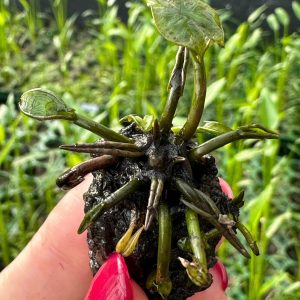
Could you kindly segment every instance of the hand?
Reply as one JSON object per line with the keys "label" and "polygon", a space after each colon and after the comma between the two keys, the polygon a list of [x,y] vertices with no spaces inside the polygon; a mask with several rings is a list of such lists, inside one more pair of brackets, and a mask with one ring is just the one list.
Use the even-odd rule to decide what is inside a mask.
{"label": "hand", "polygon": [[[79,224],[83,217],[83,194],[88,188],[92,180],[92,176],[88,175],[85,181],[67,193],[50,214],[45,222],[26,247],[10,265],[0,273],[0,294],[2,300],[11,300],[15,299],[30,300],[38,300],[42,299],[47,300],[83,300],[92,281],[92,276],[89,268],[88,249],[86,242],[86,234],[78,235],[76,232]],[[212,286],[208,289],[189,298],[189,300],[206,300],[210,299],[219,300],[223,300],[227,299],[224,289],[226,286],[226,271],[219,262],[211,271],[214,280]],[[133,299],[138,300],[148,299],[147,298],[141,288],[134,282],[132,282],[133,292]],[[226,190],[225,184],[220,181],[223,191],[229,195],[230,188]]]}

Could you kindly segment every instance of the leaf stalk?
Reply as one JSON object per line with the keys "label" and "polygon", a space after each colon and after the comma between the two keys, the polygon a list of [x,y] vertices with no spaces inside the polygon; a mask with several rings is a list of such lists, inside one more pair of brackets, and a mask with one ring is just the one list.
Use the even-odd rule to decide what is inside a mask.
{"label": "leaf stalk", "polygon": [[256,242],[253,237],[249,230],[239,221],[235,223],[235,225],[243,235],[245,238],[251,249],[253,253],[257,256],[259,255],[259,249],[256,243]]}
{"label": "leaf stalk", "polygon": [[193,63],[194,69],[194,92],[191,106],[190,111],[188,115],[187,120],[182,129],[180,134],[184,141],[187,141],[191,139],[195,133],[202,116],[203,112],[206,95],[206,85],[207,87],[206,79],[205,66],[204,62],[203,57],[199,57],[194,53],[192,52]]}
{"label": "leaf stalk", "polygon": [[93,171],[105,168],[110,166],[116,163],[117,162],[117,158],[110,155],[104,155],[99,157],[93,158],[89,160],[77,165],[66,171],[61,175],[58,177],[56,182],[57,186],[65,190],[70,189],[74,187],[84,180],[84,176]]}
{"label": "leaf stalk", "polygon": [[175,64],[170,78],[168,87],[169,91],[168,99],[163,112],[159,123],[163,133],[167,133],[171,129],[172,125],[172,121],[176,110],[179,99],[183,94],[185,84],[187,68],[189,61],[189,52],[187,48],[183,47],[179,47],[176,57]]}
{"label": "leaf stalk", "polygon": [[248,131],[241,129],[237,130],[228,132],[220,135],[212,139],[189,151],[189,158],[192,160],[200,160],[202,156],[211,152],[219,148],[235,141],[246,139],[277,139],[279,134],[270,132],[261,133],[252,131]]}
{"label": "leaf stalk", "polygon": [[132,140],[112,130],[101,124],[91,120],[83,116],[76,113],[76,119],[72,121],[75,124],[96,134],[108,140],[113,141],[127,143],[132,143]]}
{"label": "leaf stalk", "polygon": [[[108,148],[102,145],[97,145],[97,143],[93,144],[83,144],[65,145],[61,145],[59,148],[64,150],[82,153],[88,153],[98,155],[103,155],[105,154],[114,156],[125,157],[140,157],[144,155],[144,153],[131,149],[126,150],[115,148],[108,147]],[[127,145],[131,145],[133,144],[129,144],[121,143]]]}
{"label": "leaf stalk", "polygon": [[199,223],[198,217],[197,213],[192,210],[188,208],[185,214],[187,226],[189,237],[190,242],[194,257],[195,257],[200,264],[202,269],[204,273],[207,273],[208,269],[207,268],[207,263],[205,249],[205,245],[203,237],[203,233],[200,228]]}
{"label": "leaf stalk", "polygon": [[138,179],[134,178],[127,183],[104,200],[101,202],[97,204],[90,210],[86,213],[79,227],[78,232],[80,234],[86,230],[94,220],[107,210],[114,206],[120,202],[124,199],[130,194],[135,191],[142,182]]}
{"label": "leaf stalk", "polygon": [[156,283],[158,287],[158,291],[163,297],[167,297],[170,293],[172,288],[172,283],[169,276],[169,266],[171,254],[172,227],[171,216],[168,205],[164,202],[159,205],[158,212],[159,234],[158,245],[157,264],[156,279]]}

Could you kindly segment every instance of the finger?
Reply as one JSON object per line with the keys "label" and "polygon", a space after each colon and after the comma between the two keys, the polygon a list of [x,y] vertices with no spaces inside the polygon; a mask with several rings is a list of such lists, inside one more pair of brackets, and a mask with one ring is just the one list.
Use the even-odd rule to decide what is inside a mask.
{"label": "finger", "polygon": [[197,293],[191,297],[187,298],[187,300],[212,300],[210,299],[217,300],[226,300],[227,298],[225,291],[226,288],[228,284],[228,279],[226,271],[224,267],[220,261],[218,261],[216,265],[211,269],[208,271],[212,274],[213,278],[213,282],[211,286],[207,289],[201,292]]}
{"label": "finger", "polygon": [[132,282],[133,294],[133,299],[136,300],[146,300],[148,299],[142,288],[134,281],[132,279],[131,284]]}
{"label": "finger", "polygon": [[57,205],[50,214],[45,222],[27,246],[13,262],[1,273],[0,280],[0,292],[2,300],[15,299],[43,299],[50,300],[59,299],[82,300],[86,292],[91,281],[92,277],[89,267],[88,251],[85,234],[81,235],[77,235],[76,231],[83,216],[83,194],[88,188],[91,182],[91,176],[87,176],[86,180],[66,194],[62,200]]}
{"label": "finger", "polygon": [[223,192],[229,199],[233,199],[234,198],[233,193],[228,183],[223,179],[219,177],[219,181],[221,188]]}
{"label": "finger", "polygon": [[[196,294],[187,300],[206,300],[210,299],[219,300],[226,300],[227,298],[225,291],[228,285],[228,278],[226,270],[222,263],[219,260],[216,265],[208,271],[213,275],[213,282],[211,286],[207,289],[201,292]],[[233,198],[233,194],[231,189],[229,185],[226,181],[219,177],[219,182],[223,193],[231,199]],[[223,239],[223,237],[217,245],[216,249],[218,249]]]}
{"label": "finger", "polygon": [[[234,198],[233,193],[231,189],[229,184],[223,179],[220,177],[219,176],[219,181],[222,191],[229,199],[233,199]],[[223,235],[221,239],[218,243],[216,247],[216,250],[218,250],[220,246],[224,239]]]}

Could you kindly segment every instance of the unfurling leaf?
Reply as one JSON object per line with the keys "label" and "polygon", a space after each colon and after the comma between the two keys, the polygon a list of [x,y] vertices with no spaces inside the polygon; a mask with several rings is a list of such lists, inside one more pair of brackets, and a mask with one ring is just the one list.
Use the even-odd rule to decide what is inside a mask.
{"label": "unfurling leaf", "polygon": [[241,126],[236,129],[241,130],[245,132],[252,133],[261,134],[262,137],[264,137],[264,135],[269,134],[273,135],[277,135],[277,139],[279,136],[279,134],[278,133],[263,126],[258,124],[251,124],[249,125]]}
{"label": "unfurling leaf", "polygon": [[232,131],[233,129],[221,123],[214,121],[206,121],[204,126],[202,127],[198,127],[197,129],[197,133],[207,133],[215,135],[219,135],[224,133]]}
{"label": "unfurling leaf", "polygon": [[20,101],[19,106],[22,112],[27,115],[33,118],[40,120],[59,119],[72,120],[76,120],[76,115],[74,109],[70,108],[57,96],[52,92],[45,89],[37,88],[28,91],[23,94]]}
{"label": "unfurling leaf", "polygon": [[197,147],[189,151],[189,155],[190,159],[195,160],[199,160],[202,156],[211,152],[212,151],[224,146],[228,144],[239,140],[250,139],[279,139],[279,134],[260,125],[256,124],[252,124],[250,125],[242,126],[235,130],[232,130],[219,135],[209,140]]}
{"label": "unfurling leaf", "polygon": [[79,126],[88,130],[108,140],[113,141],[125,143],[131,143],[130,139],[98,123],[88,119],[83,116],[76,114],[75,110],[67,106],[62,99],[57,96],[52,92],[45,89],[37,88],[38,89],[33,89],[26,92],[22,95],[19,104],[21,111],[25,114],[33,118],[40,120],[50,120],[55,119],[68,120]]}
{"label": "unfurling leaf", "polygon": [[207,4],[200,0],[149,0],[148,4],[151,8],[155,24],[162,36],[163,36],[168,40],[178,45],[186,47],[192,50],[202,57],[209,45],[214,42],[222,46],[224,45],[224,33],[217,12]]}
{"label": "unfurling leaf", "polygon": [[137,127],[141,129],[144,132],[148,132],[152,130],[154,122],[154,118],[155,119],[153,115],[145,115],[143,118],[139,116],[131,114],[122,118],[120,121],[121,124],[132,123],[132,122],[136,123]]}

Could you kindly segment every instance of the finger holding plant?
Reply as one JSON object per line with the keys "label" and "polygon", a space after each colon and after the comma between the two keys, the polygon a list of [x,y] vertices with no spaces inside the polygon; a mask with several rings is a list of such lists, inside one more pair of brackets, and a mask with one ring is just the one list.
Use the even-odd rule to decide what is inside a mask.
{"label": "finger holding plant", "polygon": [[[83,180],[86,173],[93,172],[94,180],[85,196],[85,216],[79,227],[78,233],[88,230],[88,240],[91,270],[95,274],[106,259],[115,249],[125,257],[132,277],[147,290],[150,298],[159,295],[164,299],[184,299],[195,292],[208,288],[213,281],[209,269],[216,265],[215,247],[222,235],[245,257],[250,258],[250,254],[236,235],[238,229],[242,234],[255,256],[259,254],[258,248],[251,234],[239,219],[239,210],[243,204],[243,192],[230,202],[227,196],[222,192],[217,175],[217,169],[213,158],[209,153],[231,142],[246,139],[277,139],[279,134],[257,124],[242,126],[236,129],[211,121],[200,127],[199,125],[203,112],[206,93],[206,81],[204,55],[209,46],[214,43],[224,46],[224,33],[217,13],[208,5],[201,1],[182,1],[178,0],[166,1],[152,0],[147,2],[151,9],[154,21],[160,33],[168,40],[179,46],[168,88],[169,95],[160,119],[156,120],[153,116],[144,116],[128,115],[121,120],[123,127],[119,133],[78,114],[53,93],[42,89],[34,89],[22,94],[20,108],[26,115],[41,120],[60,119],[69,121],[98,135],[101,139],[93,143],[66,145],[59,147],[65,150],[92,154],[92,158],[70,169],[60,176],[57,181],[58,186],[67,189],[73,187]],[[183,92],[190,58],[193,64],[194,82],[194,91],[189,113],[186,121],[182,128],[172,127],[177,105]],[[215,134],[215,137],[199,145],[193,139],[196,133],[206,133]]]}

